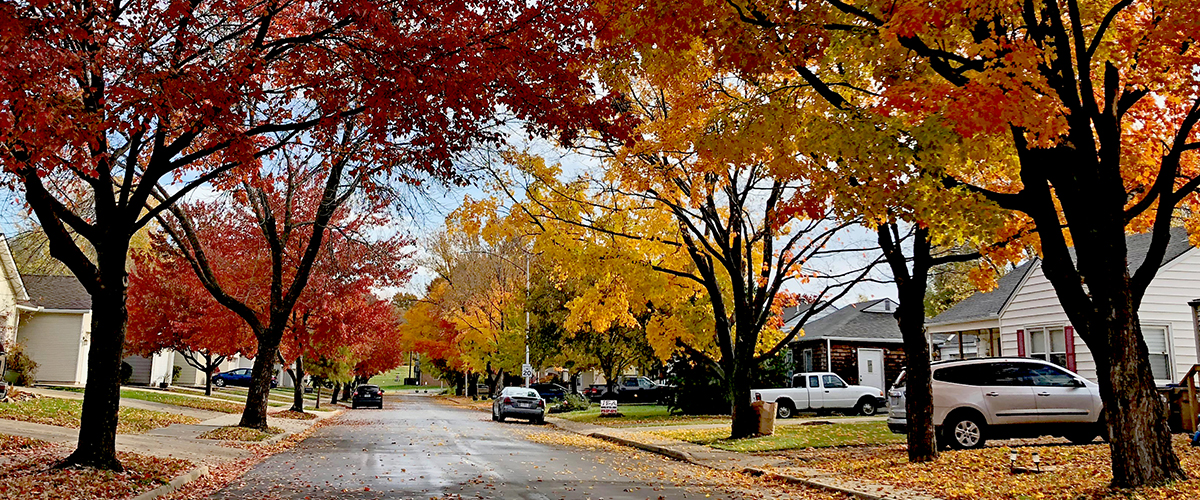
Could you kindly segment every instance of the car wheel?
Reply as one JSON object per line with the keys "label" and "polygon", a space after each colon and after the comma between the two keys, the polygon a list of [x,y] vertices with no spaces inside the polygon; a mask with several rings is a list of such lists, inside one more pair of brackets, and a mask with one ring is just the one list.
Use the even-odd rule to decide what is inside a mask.
{"label": "car wheel", "polygon": [[540,416],[534,419],[533,418],[533,423],[537,425],[544,425],[545,423],[545,418],[544,416]]}
{"label": "car wheel", "polygon": [[957,449],[966,449],[979,448],[983,446],[986,440],[982,421],[978,417],[969,415],[962,415],[954,419],[946,428],[949,443],[952,448]]}
{"label": "car wheel", "polygon": [[506,417],[504,416],[502,412],[497,415],[497,421],[500,422],[505,422]]}
{"label": "car wheel", "polygon": [[357,409],[358,407],[357,403],[352,403],[352,409]]}
{"label": "car wheel", "polygon": [[212,381],[213,385],[217,387],[225,387],[226,383],[224,379],[218,378]]}
{"label": "car wheel", "polygon": [[864,399],[857,404],[856,411],[859,415],[866,416],[874,416],[877,412],[877,408],[874,402],[867,399]]}
{"label": "car wheel", "polygon": [[491,415],[491,420],[494,421],[498,421],[497,415],[496,414],[494,410],[493,411]]}
{"label": "car wheel", "polygon": [[776,418],[782,419],[791,418],[795,413],[793,409],[791,404],[787,403],[780,403],[777,405]]}

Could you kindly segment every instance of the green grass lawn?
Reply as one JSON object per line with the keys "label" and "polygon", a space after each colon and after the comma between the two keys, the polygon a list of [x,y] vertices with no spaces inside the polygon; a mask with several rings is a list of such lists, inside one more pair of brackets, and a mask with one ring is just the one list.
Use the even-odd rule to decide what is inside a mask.
{"label": "green grass lawn", "polygon": [[601,417],[599,405],[593,404],[590,409],[578,411],[555,414],[555,416],[578,422],[617,427],[652,425],[671,425],[725,423],[729,421],[728,417],[716,415],[671,415],[666,405],[623,405],[619,406],[620,417]]}
{"label": "green grass lawn", "polygon": [[804,448],[816,448],[861,445],[874,445],[905,442],[905,435],[891,433],[884,422],[852,422],[828,425],[798,425],[776,426],[775,435],[734,440],[724,439],[730,434],[728,429],[681,430],[673,431],[656,431],[652,433],[662,436],[705,445],[724,450],[743,452],[757,452]]}
{"label": "green grass lawn", "polygon": [[[78,429],[83,401],[45,397],[36,399],[11,403],[0,403],[0,418],[45,424]],[[117,432],[125,434],[139,433],[177,423],[195,424],[200,420],[192,417],[163,412],[130,408],[119,408]]]}
{"label": "green grass lawn", "polygon": [[176,393],[123,389],[121,391],[121,398],[140,400],[226,413],[241,413],[244,408],[244,401],[240,404],[233,402],[216,401],[209,399],[193,397]]}

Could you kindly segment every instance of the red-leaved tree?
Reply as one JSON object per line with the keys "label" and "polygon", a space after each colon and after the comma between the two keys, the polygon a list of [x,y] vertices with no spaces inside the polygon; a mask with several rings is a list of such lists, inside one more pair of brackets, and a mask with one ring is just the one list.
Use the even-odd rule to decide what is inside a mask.
{"label": "red-leaved tree", "polygon": [[[592,90],[590,79],[577,73],[591,52],[586,43],[597,20],[585,1],[531,3],[515,0],[470,0],[455,2],[356,0],[258,2],[185,0],[88,2],[0,0],[0,139],[0,162],[6,185],[21,192],[48,236],[51,255],[63,262],[93,296],[92,336],[78,447],[63,463],[122,470],[115,453],[120,366],[126,329],[126,264],[132,235],[179,200],[216,177],[254,171],[282,146],[302,136],[306,142],[332,151],[352,118],[369,146],[354,151],[371,157],[371,164],[386,170],[402,164],[414,170],[450,177],[455,154],[472,144],[499,139],[494,126],[508,115],[528,121],[533,134],[571,129],[609,104],[585,105]],[[171,183],[164,199],[150,204],[152,192],[163,181]],[[291,308],[271,308],[271,318],[287,318]],[[249,400],[258,406],[266,392],[254,387]],[[294,289],[281,296],[299,296]]]}

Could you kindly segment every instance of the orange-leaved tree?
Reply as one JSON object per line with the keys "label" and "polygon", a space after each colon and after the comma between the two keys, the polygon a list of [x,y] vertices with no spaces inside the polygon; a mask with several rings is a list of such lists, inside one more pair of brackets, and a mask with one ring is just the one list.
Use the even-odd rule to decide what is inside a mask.
{"label": "orange-leaved tree", "polygon": [[[963,2],[952,8],[937,3],[824,1],[798,4],[729,0],[719,7],[694,1],[681,24],[692,32],[719,39],[727,57],[721,60],[748,77],[786,74],[830,104],[836,112],[903,117],[912,127],[937,122],[951,132],[943,140],[970,148],[979,142],[1004,142],[1006,162],[924,166],[923,174],[937,177],[945,186],[965,188],[1030,219],[1036,228],[1042,267],[1077,334],[1093,354],[1105,408],[1103,424],[1110,435],[1114,486],[1127,487],[1162,484],[1185,476],[1171,445],[1165,410],[1157,394],[1138,315],[1144,293],[1162,265],[1174,225],[1184,225],[1197,235],[1200,138],[1200,95],[1194,82],[1200,51],[1195,42],[1200,33],[1200,4],[1177,0],[1037,1]],[[1125,238],[1128,233],[1151,233],[1149,247],[1143,259],[1131,259]],[[848,70],[872,75],[866,86],[845,77]]]}

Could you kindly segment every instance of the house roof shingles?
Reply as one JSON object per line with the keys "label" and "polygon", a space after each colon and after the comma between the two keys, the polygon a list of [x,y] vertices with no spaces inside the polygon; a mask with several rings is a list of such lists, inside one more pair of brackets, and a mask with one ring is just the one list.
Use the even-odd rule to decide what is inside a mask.
{"label": "house roof shingles", "polygon": [[[1037,260],[1024,263],[1011,271],[998,281],[997,288],[990,292],[975,294],[965,299],[928,321],[927,325],[937,325],[962,323],[996,318],[1024,279],[1035,267]],[[1152,232],[1128,236],[1126,240],[1128,261],[1131,272],[1135,272],[1145,259],[1152,237]],[[1163,260],[1164,266],[1191,248],[1185,228],[1172,228]],[[1074,260],[1074,249],[1070,248],[1071,254]]]}
{"label": "house roof shingles", "polygon": [[827,338],[897,341],[902,338],[894,313],[894,309],[882,312],[868,312],[867,309],[888,299],[877,299],[848,305],[803,327],[804,335],[792,342],[803,342]]}
{"label": "house roof shingles", "polygon": [[23,280],[32,304],[46,309],[87,311],[91,309],[91,296],[79,281],[73,276],[23,275]]}

